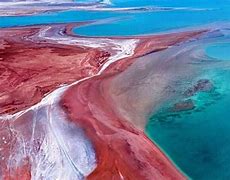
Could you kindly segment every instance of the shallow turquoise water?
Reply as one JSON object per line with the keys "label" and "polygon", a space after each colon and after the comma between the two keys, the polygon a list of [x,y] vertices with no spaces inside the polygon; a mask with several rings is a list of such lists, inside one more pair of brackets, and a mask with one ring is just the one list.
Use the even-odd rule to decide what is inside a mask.
{"label": "shallow turquoise water", "polygon": [[[177,1],[167,0],[159,1],[161,0],[153,1],[148,0],[146,1],[137,1],[131,0],[126,2],[120,1],[115,1],[114,6],[118,7],[147,6],[165,7],[184,8],[188,9],[176,9],[168,11],[159,11],[131,13],[119,13],[119,16],[125,19],[115,23],[104,24],[92,26],[88,26],[77,28],[73,31],[79,34],[82,34],[90,36],[102,36],[107,35],[111,36],[122,35],[129,35],[146,34],[157,33],[166,31],[171,30],[177,30],[180,28],[192,27],[201,26],[207,24],[222,22],[226,22],[230,20],[230,0],[228,3],[220,1],[215,1],[215,0],[211,2],[206,0],[200,1]],[[120,31],[116,31],[117,28]]]}
{"label": "shallow turquoise water", "polygon": [[165,110],[162,110],[158,112],[151,117],[147,126],[146,127],[146,132],[151,139],[156,142],[180,168],[184,172],[193,179],[200,180],[198,179],[207,180],[222,180],[230,179],[230,133],[230,120],[229,116],[230,98],[230,84],[228,83],[230,79],[230,70],[215,70],[207,73],[205,77],[209,77],[215,85],[215,89],[210,92],[201,92],[192,97],[196,107],[194,110],[175,113],[171,113]]}
{"label": "shallow turquoise water", "polygon": [[55,23],[61,23],[78,22],[110,18],[118,18],[119,21],[108,23],[81,27],[74,29],[74,32],[82,35],[95,36],[108,36],[131,35],[157,33],[172,30],[177,30],[180,28],[202,26],[206,24],[215,23],[226,22],[230,21],[230,1],[219,1],[215,0],[211,1],[205,0],[200,1],[196,0],[181,1],[177,0],[145,0],[141,1],[135,0],[129,0],[125,1],[121,0],[114,0],[108,7],[112,8],[125,7],[162,7],[183,8],[187,9],[172,9],[168,11],[136,11],[122,12],[108,11],[103,11],[99,12],[95,11],[70,11],[46,13],[38,15],[28,16],[4,17],[0,17],[0,27],[8,27]]}
{"label": "shallow turquoise water", "polygon": [[0,17],[0,27],[6,27],[25,26],[30,25],[45,24],[64,23],[77,22],[81,22],[99,19],[103,19],[113,17],[115,16],[115,14],[111,12],[104,13],[102,12],[98,12],[90,11],[92,12],[82,11],[65,11],[61,12],[57,12],[41,14],[37,15],[27,16],[18,16],[4,17]]}
{"label": "shallow turquoise water", "polygon": [[[219,179],[230,179],[230,120],[229,116],[230,98],[230,72],[224,66],[222,70],[215,70],[206,74],[215,84],[215,90],[208,93],[199,93],[192,97],[196,106],[195,110],[177,113],[170,113],[164,110],[165,107],[151,117],[146,127],[146,132],[151,139],[156,142],[181,169],[189,176],[194,179],[214,180]],[[81,35],[96,36],[119,36],[158,33],[182,28],[203,26],[209,24],[213,24],[218,27],[219,23],[225,24],[230,22],[230,0],[184,0],[113,0],[108,7],[114,8],[131,7],[167,7],[176,8],[166,11],[139,11],[117,12],[112,10],[108,11],[67,11],[47,13],[29,16],[0,17],[0,28],[6,27],[25,26],[29,25],[62,23],[92,21],[101,19],[100,24],[75,28],[74,32]],[[211,45],[206,48],[206,54],[213,58],[223,60],[230,60],[230,43],[226,44],[217,44]],[[82,0],[79,2],[96,2],[93,0]],[[109,18],[110,22],[104,23],[102,22]]]}
{"label": "shallow turquoise water", "polygon": [[230,60],[230,43],[218,43],[220,44],[211,45],[206,48],[206,51],[207,55],[213,58],[223,60]]}

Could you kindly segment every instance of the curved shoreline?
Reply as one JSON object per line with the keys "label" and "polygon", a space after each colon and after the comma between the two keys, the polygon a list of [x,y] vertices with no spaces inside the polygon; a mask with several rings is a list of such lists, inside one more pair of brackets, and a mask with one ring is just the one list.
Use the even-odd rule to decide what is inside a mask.
{"label": "curved shoreline", "polygon": [[[110,56],[105,56],[107,58],[99,66],[92,62],[90,71],[84,75],[80,74],[72,82],[81,79],[69,86],[63,86],[64,89],[69,87],[61,100],[61,104],[68,116],[67,121],[72,121],[76,126],[80,126],[84,131],[89,139],[93,141],[98,161],[96,169],[88,178],[107,177],[130,178],[134,179],[138,177],[143,178],[150,179],[153,175],[157,178],[174,178],[183,179],[185,178],[153,143],[144,135],[143,131],[139,130],[121,114],[116,111],[115,104],[109,103],[109,93],[102,89],[109,86],[109,79],[114,77],[127,69],[130,65],[134,63],[136,58],[143,56],[149,53],[165,49],[180,42],[183,42],[192,38],[198,37],[207,31],[192,32],[146,37],[137,37],[137,44],[134,44],[134,51],[129,54],[124,53],[116,48],[109,52]],[[14,33],[21,37],[14,42],[24,41],[27,46],[31,43],[35,43],[32,47],[37,46],[42,49],[44,43],[46,47],[48,43],[53,49],[58,48],[58,60],[62,55],[64,61],[70,54],[66,53],[66,49],[61,52],[59,48],[68,47],[73,53],[77,50],[83,53],[91,52],[83,64],[88,63],[91,59],[95,60],[95,52],[99,53],[108,52],[104,47],[93,48],[82,46],[86,39],[78,37],[65,37],[65,43],[57,36],[52,39],[46,38],[46,35],[38,36],[41,29],[37,26],[31,33],[31,28],[13,28]],[[36,113],[41,108],[45,108],[49,113],[49,107],[53,101],[57,102],[60,95],[46,100],[40,107],[39,102],[36,106],[29,108],[31,104],[22,109],[30,109]],[[123,48],[124,42],[129,42],[130,39],[108,38],[102,41],[111,47],[118,47]],[[23,110],[19,108],[15,111],[10,112],[14,114],[9,118],[0,117],[8,122],[11,119],[17,122],[29,113],[31,110],[19,111]],[[28,168],[26,168],[29,174],[31,164],[30,159],[30,155],[28,155]],[[98,38],[87,38],[91,43],[98,42]],[[53,88],[38,98],[38,103],[46,93],[52,92],[55,88]],[[6,43],[2,43],[3,50],[10,45]],[[70,83],[66,81],[66,76],[59,84]],[[116,156],[112,157],[110,152],[115,152]],[[106,171],[107,167],[111,167],[112,171]],[[51,97],[55,93],[51,93],[46,97]],[[144,147],[143,153],[139,152]],[[121,159],[128,158],[125,162]],[[20,50],[24,46],[18,46]],[[115,137],[113,139],[107,137],[107,136]],[[68,42],[70,45],[63,45]],[[99,61],[104,57],[100,56]],[[56,28],[61,30],[61,26]],[[35,52],[39,51],[35,47]],[[152,152],[152,156],[147,152]],[[107,156],[103,156],[105,151]],[[135,171],[140,169],[140,173]],[[45,59],[50,56],[48,51],[48,55]],[[125,157],[121,156],[124,152]],[[7,32],[4,37],[7,38]],[[23,51],[21,51],[23,59]],[[17,55],[17,59],[21,57]],[[55,76],[57,74],[52,71]],[[89,92],[88,88],[92,89]],[[7,31],[6,29],[0,31]],[[63,62],[69,62],[68,60]],[[16,114],[13,112],[19,112]],[[129,173],[135,172],[134,174]]]}

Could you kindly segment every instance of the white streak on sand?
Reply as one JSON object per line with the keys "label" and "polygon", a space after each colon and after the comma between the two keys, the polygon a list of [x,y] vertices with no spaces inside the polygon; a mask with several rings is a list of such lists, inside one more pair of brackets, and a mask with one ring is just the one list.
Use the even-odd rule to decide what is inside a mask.
{"label": "white streak on sand", "polygon": [[[112,53],[110,58],[108,60],[102,67],[99,73],[103,72],[110,64],[116,61],[133,55],[137,44],[139,40],[134,38],[132,39],[119,39],[101,38],[97,38],[89,37],[91,38],[79,37],[72,37],[61,33],[59,28],[55,27],[47,27],[45,28],[44,28],[39,32],[37,36],[42,40],[48,40],[53,41],[60,44],[72,45],[76,45],[85,47],[98,48]],[[55,36],[50,36],[50,32],[48,31],[55,31],[56,29]]]}
{"label": "white streak on sand", "polygon": [[[108,50],[112,47],[113,54],[103,66],[98,74],[81,79],[69,85],[64,85],[46,96],[40,102],[26,110],[10,115],[6,115],[0,116],[0,120],[5,121],[14,121],[30,112],[34,112],[33,118],[31,121],[33,129],[30,141],[28,147],[28,138],[20,134],[20,128],[15,127],[19,135],[16,137],[18,143],[15,149],[11,151],[11,160],[18,162],[13,164],[10,160],[7,166],[13,169],[20,167],[23,162],[23,158],[28,157],[30,158],[32,179],[36,180],[44,178],[47,179],[84,179],[84,177],[90,174],[96,167],[96,155],[91,143],[82,130],[74,124],[72,124],[68,121],[64,112],[59,106],[59,102],[63,93],[70,87],[88,79],[99,75],[111,64],[120,59],[133,55],[138,40],[116,40],[104,38],[103,39],[91,38],[82,38],[64,37],[60,36],[56,37],[46,37],[48,31],[53,29],[49,27],[41,30],[38,36],[40,40],[44,39],[54,41],[61,44],[67,44],[98,48]],[[34,152],[35,145],[33,141],[37,141],[39,139],[41,144],[39,152]],[[36,133],[40,132],[45,137],[37,137]],[[16,131],[15,129],[11,129],[11,131]]]}

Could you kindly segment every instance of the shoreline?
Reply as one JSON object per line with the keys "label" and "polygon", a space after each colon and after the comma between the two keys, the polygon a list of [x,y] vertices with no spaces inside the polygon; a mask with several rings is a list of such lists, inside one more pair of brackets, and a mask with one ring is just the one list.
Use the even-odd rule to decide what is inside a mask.
{"label": "shoreline", "polygon": [[[125,70],[133,63],[135,63],[135,58],[143,56],[149,53],[165,49],[179,42],[184,42],[192,37],[196,37],[205,32],[203,31],[199,31],[197,32],[190,32],[182,34],[181,38],[179,34],[175,39],[175,34],[172,35],[170,40],[165,41],[162,45],[156,44],[154,42],[161,39],[168,39],[170,35],[162,36],[155,36],[147,39],[147,37],[143,38],[139,37],[139,40],[136,46],[135,46],[133,54],[127,54],[126,57],[121,56],[120,55],[121,59],[115,59],[111,61],[105,69],[103,69],[103,65],[98,67],[104,70],[100,72],[98,69],[94,71],[95,75],[91,75],[87,78],[79,83],[70,87],[64,93],[64,97],[60,100],[62,105],[64,100],[64,108],[65,110],[71,107],[71,108],[77,117],[74,117],[74,113],[68,114],[68,113],[72,111],[66,111],[70,119],[68,120],[73,119],[77,125],[80,125],[85,131],[89,139],[94,139],[94,146],[96,146],[96,152],[100,154],[104,152],[98,149],[102,147],[98,144],[103,144],[103,149],[108,153],[108,145],[106,142],[112,145],[112,148],[117,148],[114,144],[120,144],[120,151],[126,154],[127,150],[131,153],[136,152],[133,159],[131,158],[130,162],[136,159],[131,166],[127,167],[124,163],[128,163],[128,158],[127,158],[127,162],[118,161],[121,166],[111,166],[111,164],[107,167],[117,167],[124,167],[124,169],[120,169],[119,172],[115,169],[114,170],[117,174],[113,177],[133,177],[134,179],[138,176],[139,177],[151,178],[151,173],[147,174],[143,171],[135,176],[129,174],[130,170],[129,168],[137,167],[141,166],[144,170],[146,165],[148,166],[150,172],[155,172],[156,178],[162,176],[161,173],[166,173],[161,171],[163,167],[169,170],[165,178],[170,177],[177,177],[183,179],[184,177],[180,173],[174,166],[170,160],[162,153],[158,147],[145,136],[143,132],[134,127],[123,115],[114,110],[115,108],[104,99],[98,101],[98,97],[94,93],[99,94],[103,96],[103,92],[97,87],[105,86],[101,85],[104,80],[99,80],[108,78],[115,76]],[[85,116],[84,112],[89,112],[93,108],[97,108],[96,115],[103,113],[109,113],[116,114],[110,117],[115,117],[119,118],[115,121],[111,120],[108,122],[100,118],[96,120],[92,120],[89,116]],[[99,160],[99,163],[94,172],[88,177],[91,178],[100,177],[100,173],[106,172],[104,168],[107,168],[100,164],[102,162],[108,163],[108,159],[104,159],[103,155],[96,156]],[[90,108],[87,106],[78,105],[79,109],[77,110],[75,104],[70,104],[76,102],[71,102],[76,95],[79,90],[80,87],[80,94],[76,97],[82,99],[77,103],[81,103],[83,100],[83,104],[88,101],[91,103]],[[116,137],[116,143],[112,142],[104,136],[97,137],[97,130],[99,130],[99,133],[113,134],[114,132],[118,133]],[[76,44],[66,45],[61,44],[61,42],[55,44],[53,41],[48,39],[45,43],[53,43],[55,48],[61,46],[75,49]],[[145,155],[137,153],[141,147],[146,147],[150,152],[154,151],[154,155],[150,156],[146,154],[146,150]],[[145,163],[152,160],[152,158],[155,159],[155,163],[162,163],[168,165],[161,167],[157,167],[153,164],[150,166]],[[88,84],[81,89],[81,85],[89,82],[89,85],[95,87],[93,91],[88,91],[90,94],[86,96],[83,94],[87,92]],[[117,42],[112,37],[109,42],[113,42],[113,46],[117,46]],[[28,112],[24,111],[26,112],[18,116],[15,120],[17,123],[17,119]],[[78,119],[82,116],[85,121],[86,122],[82,122]],[[134,139],[135,139],[142,145],[138,147]],[[116,55],[116,51],[110,53],[112,57]],[[34,36],[29,36],[33,41],[36,36],[37,32]],[[103,53],[103,49],[99,48],[98,51]],[[23,33],[23,39],[25,40],[26,35]],[[109,98],[106,92],[104,97]],[[92,43],[93,38],[88,38]],[[39,38],[35,41],[31,42],[39,42]],[[99,111],[98,111],[97,107],[101,107]],[[160,156],[156,157],[155,153],[156,153]],[[2,45],[3,49],[5,48],[5,45]],[[93,104],[95,103],[99,103],[95,106]],[[80,111],[80,115],[78,110],[84,108]],[[117,161],[115,157],[113,162]],[[92,48],[88,47],[87,51]],[[47,92],[51,94],[52,94],[52,91]],[[108,83],[104,83],[106,87]],[[90,98],[94,98],[93,102]],[[104,174],[106,178],[108,174]],[[118,42],[122,39],[117,39]],[[127,136],[127,139],[122,139]],[[107,158],[110,158],[109,153]],[[126,156],[129,157],[129,152]],[[40,44],[39,47],[43,47]],[[68,95],[72,93],[72,96]],[[120,159],[119,155],[117,159]],[[103,100],[104,103],[100,102]],[[107,103],[108,107],[105,106]],[[83,50],[86,48],[84,46]],[[84,96],[81,98],[82,94]],[[82,79],[83,77],[78,78]],[[68,37],[71,39],[72,37]],[[118,127],[118,131],[116,131]],[[146,176],[142,176],[145,174]],[[97,75],[95,74],[100,73]]]}

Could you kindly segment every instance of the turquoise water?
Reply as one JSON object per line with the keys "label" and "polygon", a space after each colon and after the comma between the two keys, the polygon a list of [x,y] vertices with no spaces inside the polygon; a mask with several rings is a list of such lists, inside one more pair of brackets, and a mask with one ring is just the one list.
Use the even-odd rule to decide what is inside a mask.
{"label": "turquoise water", "polygon": [[[113,23],[90,26],[81,27],[74,30],[77,34],[82,34],[90,36],[102,36],[107,35],[111,36],[122,35],[129,35],[146,34],[157,33],[170,30],[176,30],[182,28],[201,26],[206,24],[210,24],[220,22],[222,23],[230,20],[230,1],[226,2],[221,1],[197,1],[199,0],[191,1],[175,1],[171,0],[155,1],[136,1],[132,0],[124,3],[123,1],[116,1],[115,5],[119,7],[132,6],[148,6],[167,7],[182,8],[184,7],[188,9],[178,9],[167,11],[159,11],[132,13],[119,13],[120,18],[121,17],[125,19],[118,22]],[[117,28],[120,31],[116,31]]]}
{"label": "turquoise water", "polygon": [[220,43],[218,44],[212,45],[207,47],[206,50],[207,55],[213,58],[223,60],[230,60],[230,43]]}
{"label": "turquoise water", "polygon": [[193,179],[200,180],[218,180],[216,179],[225,180],[230,179],[230,133],[230,120],[229,116],[230,98],[230,83],[228,83],[230,79],[230,72],[228,68],[227,70],[216,70],[206,73],[206,79],[208,76],[215,86],[213,90],[209,92],[202,92],[198,93],[192,97],[196,107],[192,110],[174,113],[164,110],[167,106],[163,107],[160,111],[156,113],[151,117],[147,126],[146,127],[146,132],[150,138],[154,140],[168,155],[181,170]]}
{"label": "turquoise water", "polygon": [[[203,180],[230,179],[230,120],[229,116],[230,98],[230,77],[229,64],[221,69],[204,70],[206,79],[207,77],[214,83],[215,87],[211,92],[200,92],[191,97],[195,104],[195,109],[188,111],[173,113],[167,111],[169,103],[164,106],[150,118],[146,128],[146,132],[151,139],[159,145],[183,172],[193,179]],[[16,16],[0,17],[0,28],[45,24],[63,23],[92,21],[96,20],[97,24],[75,28],[74,32],[81,35],[94,36],[120,36],[146,34],[158,33],[172,30],[209,25],[219,28],[220,23],[226,25],[230,22],[230,0],[133,0],[112,0],[110,5],[106,6],[111,9],[108,11],[86,11],[74,10],[44,13],[35,15],[25,16]],[[219,43],[206,47],[205,52],[208,56],[226,63],[230,60],[230,43]],[[113,8],[122,8],[126,7],[146,7],[150,8],[157,7],[167,7],[172,9],[144,10],[135,11],[117,12]],[[95,0],[81,0],[80,2],[95,2]]]}
{"label": "turquoise water", "polygon": [[4,17],[0,17],[0,27],[6,27],[25,26],[31,25],[46,24],[63,23],[78,22],[82,22],[86,21],[102,19],[114,17],[116,15],[115,14],[111,12],[106,12],[108,13],[89,11],[91,12],[83,11],[64,11],[62,12],[57,12],[41,14],[37,15],[25,16],[18,16]]}
{"label": "turquoise water", "polygon": [[[205,23],[209,23],[214,22],[217,16],[212,13],[214,12],[204,11],[193,11],[195,12],[187,11],[180,11],[174,10],[176,11],[152,12],[146,12],[134,14],[129,14],[123,17],[125,19],[114,23],[104,24],[92,26],[88,26],[77,28],[73,31],[78,34],[82,34],[90,36],[102,36],[107,35],[111,36],[122,35],[127,35],[148,34],[155,33],[182,28],[200,26]],[[227,13],[227,17],[222,17],[222,11],[220,11],[218,16],[221,16],[220,20],[225,21],[230,20],[230,13],[224,12]],[[120,31],[116,31],[117,28]],[[122,16],[122,13],[119,15]]]}
{"label": "turquoise water", "polygon": [[[214,1],[203,0],[199,1],[195,0],[182,1],[178,0],[145,0],[141,1],[135,0],[129,0],[125,1],[121,0],[113,0],[111,5],[107,5],[108,8],[130,7],[168,7],[177,8],[166,11],[160,10],[162,11],[139,11],[117,12],[112,9],[109,11],[70,11],[46,13],[37,15],[30,16],[0,17],[0,27],[8,27],[55,23],[61,23],[78,22],[102,19],[117,19],[114,22],[106,23],[101,22],[100,24],[75,28],[74,32],[78,34],[92,36],[107,36],[132,35],[156,33],[172,30],[176,30],[180,28],[194,27],[212,23],[227,23],[230,19],[230,0],[222,1],[212,0]],[[187,8],[185,9],[176,9],[178,8]]]}

